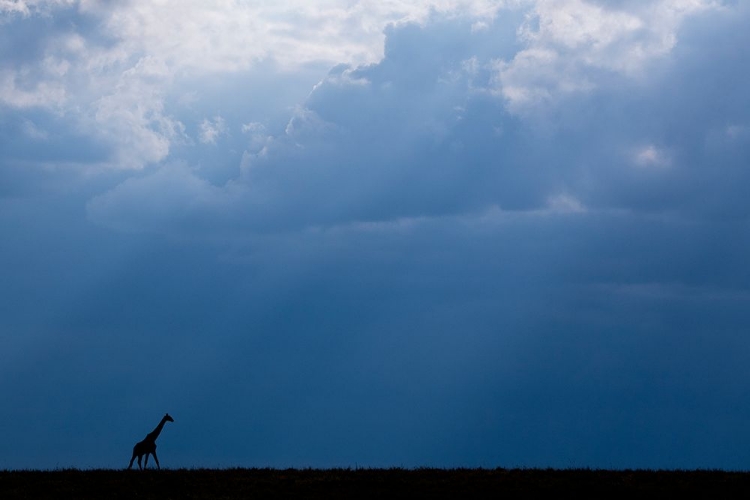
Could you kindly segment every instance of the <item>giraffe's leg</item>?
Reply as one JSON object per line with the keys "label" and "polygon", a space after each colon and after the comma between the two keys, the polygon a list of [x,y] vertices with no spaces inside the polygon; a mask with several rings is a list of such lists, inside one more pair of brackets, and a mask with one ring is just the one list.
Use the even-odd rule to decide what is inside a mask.
{"label": "giraffe's leg", "polygon": [[138,461],[139,469],[141,470],[143,469],[142,462],[142,457],[140,454],[138,457]]}
{"label": "giraffe's leg", "polygon": [[153,451],[152,454],[156,463],[158,469],[160,469],[160,465],[155,451]]}
{"label": "giraffe's leg", "polygon": [[145,455],[144,468],[147,467],[149,457],[149,453],[147,452]]}
{"label": "giraffe's leg", "polygon": [[128,469],[131,469],[134,461],[136,458],[138,454],[138,445],[137,445],[133,447],[132,457],[131,457]]}

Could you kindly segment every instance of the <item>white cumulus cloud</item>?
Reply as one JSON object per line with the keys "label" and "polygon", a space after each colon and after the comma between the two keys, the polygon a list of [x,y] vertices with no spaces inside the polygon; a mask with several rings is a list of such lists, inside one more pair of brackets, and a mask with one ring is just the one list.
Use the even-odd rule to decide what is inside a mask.
{"label": "white cumulus cloud", "polygon": [[494,84],[496,91],[506,99],[510,108],[518,113],[554,102],[555,98],[574,92],[591,90],[596,87],[598,70],[637,79],[649,69],[651,63],[669,53],[677,42],[678,31],[685,17],[707,10],[720,8],[717,3],[706,0],[664,0],[649,2],[621,2],[616,4],[583,0],[538,0],[529,12],[526,23],[519,28],[519,36],[526,46],[511,59],[494,61],[495,73]]}
{"label": "white cumulus cloud", "polygon": [[200,132],[199,141],[205,144],[215,144],[219,136],[227,132],[227,128],[224,120],[221,116],[217,116],[212,119],[204,119],[200,125]]}

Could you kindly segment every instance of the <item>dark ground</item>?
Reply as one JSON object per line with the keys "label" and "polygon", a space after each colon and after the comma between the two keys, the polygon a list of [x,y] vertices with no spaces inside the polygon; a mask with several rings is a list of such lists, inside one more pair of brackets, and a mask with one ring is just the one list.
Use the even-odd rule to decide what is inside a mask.
{"label": "dark ground", "polygon": [[455,498],[491,498],[527,496],[537,494],[550,496],[559,494],[597,496],[617,494],[697,495],[710,498],[745,497],[750,493],[750,472],[734,472],[703,470],[691,471],[609,470],[565,469],[323,469],[195,469],[131,471],[123,470],[85,470],[68,469],[51,471],[0,471],[0,499],[52,498],[101,499],[218,499],[271,498],[384,498],[391,496],[418,498],[450,497]]}

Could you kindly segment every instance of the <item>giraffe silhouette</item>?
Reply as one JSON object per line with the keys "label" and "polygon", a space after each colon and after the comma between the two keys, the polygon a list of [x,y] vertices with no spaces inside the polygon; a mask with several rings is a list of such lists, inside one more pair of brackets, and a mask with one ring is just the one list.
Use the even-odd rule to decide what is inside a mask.
{"label": "giraffe silhouette", "polygon": [[[147,466],[149,454],[153,455],[154,460],[158,468],[160,469],[160,465],[156,453],[156,444],[155,442],[167,421],[174,422],[173,418],[167,413],[161,420],[157,427],[142,440],[135,445],[133,449],[133,454],[129,464],[128,469],[131,469],[136,456],[138,460],[138,465],[140,469]],[[141,465],[141,459],[144,454],[146,456],[144,466]]]}

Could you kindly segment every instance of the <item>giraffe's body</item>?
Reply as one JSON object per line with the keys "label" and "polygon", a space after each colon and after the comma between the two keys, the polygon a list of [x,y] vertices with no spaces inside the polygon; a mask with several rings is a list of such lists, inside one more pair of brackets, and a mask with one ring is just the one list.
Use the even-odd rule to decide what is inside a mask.
{"label": "giraffe's body", "polygon": [[[156,440],[167,421],[174,422],[173,418],[168,414],[165,415],[155,429],[150,433],[141,441],[136,444],[133,449],[133,453],[128,468],[131,469],[134,461],[137,456],[139,468],[141,469],[145,466],[147,466],[149,454],[153,455],[157,468],[161,468],[156,453]],[[141,464],[142,455],[146,456],[143,466]]]}

